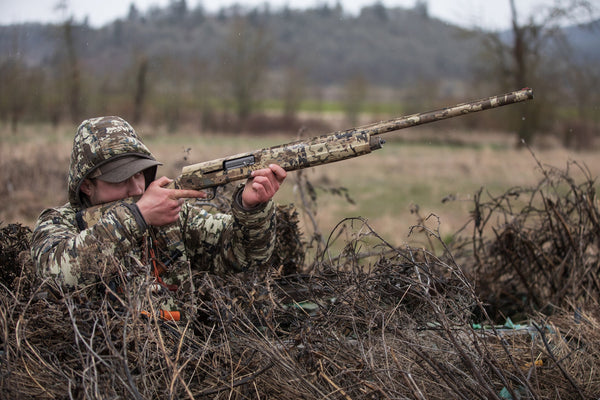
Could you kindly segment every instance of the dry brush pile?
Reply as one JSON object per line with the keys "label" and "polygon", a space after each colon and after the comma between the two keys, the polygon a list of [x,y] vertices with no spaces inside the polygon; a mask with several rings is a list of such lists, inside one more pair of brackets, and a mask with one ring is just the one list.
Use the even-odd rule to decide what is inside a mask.
{"label": "dry brush pile", "polygon": [[[591,178],[577,185],[566,171],[542,168],[544,178],[535,189],[514,189],[499,197],[476,196],[473,215],[473,232],[450,246],[443,243],[437,231],[424,225],[412,228],[415,235],[419,231],[438,248],[392,247],[361,219],[343,220],[330,237],[349,235],[343,251],[333,258],[324,247],[309,265],[297,241],[296,213],[290,208],[281,209],[278,217],[282,228],[276,265],[260,273],[222,278],[202,273],[194,274],[192,295],[181,304],[186,319],[176,323],[159,319],[148,296],[136,296],[117,304],[109,298],[91,299],[83,293],[65,293],[52,282],[36,279],[27,250],[28,228],[17,225],[4,226],[0,235],[2,275],[0,318],[2,348],[0,358],[0,392],[8,398],[148,398],[415,399],[548,399],[588,399],[600,396],[599,294],[598,205]],[[144,292],[143,281],[126,293]],[[149,318],[139,311],[150,310]]]}

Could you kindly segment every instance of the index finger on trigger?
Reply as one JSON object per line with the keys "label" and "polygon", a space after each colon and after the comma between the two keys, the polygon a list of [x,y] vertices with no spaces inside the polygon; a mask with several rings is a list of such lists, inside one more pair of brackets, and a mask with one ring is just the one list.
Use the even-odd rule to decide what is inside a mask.
{"label": "index finger on trigger", "polygon": [[203,191],[194,190],[190,189],[175,189],[171,197],[175,199],[194,198],[204,198],[208,195]]}

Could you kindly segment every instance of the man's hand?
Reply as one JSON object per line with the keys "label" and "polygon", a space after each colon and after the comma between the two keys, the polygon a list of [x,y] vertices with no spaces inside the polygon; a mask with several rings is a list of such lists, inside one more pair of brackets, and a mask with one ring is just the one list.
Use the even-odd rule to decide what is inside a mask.
{"label": "man's hand", "polygon": [[268,168],[257,170],[252,172],[252,177],[247,181],[242,194],[242,205],[246,208],[252,208],[261,203],[269,201],[276,193],[286,177],[287,173],[283,168],[275,164],[270,164]]}
{"label": "man's hand", "polygon": [[164,176],[151,183],[145,191],[143,195],[136,203],[144,219],[148,225],[161,226],[172,223],[178,220],[181,207],[184,198],[206,198],[206,192],[188,189],[172,189],[164,187],[172,182],[172,180]]}

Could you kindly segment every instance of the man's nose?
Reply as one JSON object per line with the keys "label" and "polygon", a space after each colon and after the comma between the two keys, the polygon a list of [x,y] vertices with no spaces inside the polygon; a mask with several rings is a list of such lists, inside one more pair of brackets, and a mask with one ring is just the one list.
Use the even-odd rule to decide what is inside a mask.
{"label": "man's nose", "polygon": [[128,197],[142,195],[144,191],[144,188],[142,183],[137,180],[130,178],[127,182],[128,192]]}

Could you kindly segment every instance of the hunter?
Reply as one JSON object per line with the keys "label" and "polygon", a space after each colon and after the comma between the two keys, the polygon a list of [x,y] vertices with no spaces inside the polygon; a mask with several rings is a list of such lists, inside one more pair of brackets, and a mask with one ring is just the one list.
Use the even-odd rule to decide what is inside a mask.
{"label": "hunter", "polygon": [[[45,209],[40,215],[33,232],[31,248],[32,257],[40,274],[44,277],[58,280],[63,287],[72,290],[93,286],[101,281],[105,283],[116,277],[121,281],[144,271],[153,271],[159,283],[173,292],[190,276],[190,271],[206,271],[220,275],[258,268],[271,257],[275,244],[275,208],[272,198],[286,177],[286,171],[276,164],[253,172],[253,176],[233,193],[231,214],[211,214],[191,200],[207,196],[203,191],[166,188],[172,180],[166,177],[156,178],[158,162],[129,123],[118,117],[100,117],[82,121],[74,138],[68,177],[68,203],[61,207]],[[96,223],[88,227],[81,221],[87,207],[109,203]]]}

